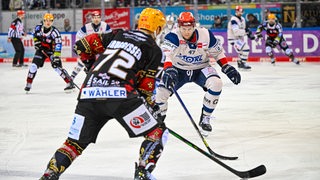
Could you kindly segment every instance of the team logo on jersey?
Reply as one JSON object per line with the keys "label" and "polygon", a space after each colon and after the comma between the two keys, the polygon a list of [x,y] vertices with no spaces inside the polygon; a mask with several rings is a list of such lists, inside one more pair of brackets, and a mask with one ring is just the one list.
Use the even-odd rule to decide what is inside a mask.
{"label": "team logo on jersey", "polygon": [[141,128],[142,124],[143,125],[145,121],[142,117],[135,117],[130,121],[130,125],[135,128]]}
{"label": "team logo on jersey", "polygon": [[110,79],[110,76],[107,75],[107,73],[100,73],[97,75],[103,79]]}
{"label": "team logo on jersey", "polygon": [[183,55],[177,55],[177,57],[184,61],[188,63],[198,63],[202,61],[202,55],[194,56],[194,57]]}

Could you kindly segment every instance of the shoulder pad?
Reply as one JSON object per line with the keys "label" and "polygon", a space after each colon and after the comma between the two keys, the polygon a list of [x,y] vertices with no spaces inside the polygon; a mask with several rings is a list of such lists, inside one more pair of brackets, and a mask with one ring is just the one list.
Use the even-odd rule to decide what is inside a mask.
{"label": "shoulder pad", "polygon": [[165,39],[169,41],[173,44],[177,46],[179,46],[179,39],[177,35],[177,34],[171,32],[169,33],[165,36]]}
{"label": "shoulder pad", "polygon": [[217,42],[217,40],[214,35],[213,32],[212,32],[209,30],[208,29],[209,33],[209,48],[213,47]]}

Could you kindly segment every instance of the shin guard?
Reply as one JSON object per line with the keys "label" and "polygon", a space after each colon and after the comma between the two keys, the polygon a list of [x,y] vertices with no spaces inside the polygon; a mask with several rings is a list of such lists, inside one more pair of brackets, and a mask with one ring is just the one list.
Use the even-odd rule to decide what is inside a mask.
{"label": "shin guard", "polygon": [[49,162],[47,166],[47,170],[51,170],[58,174],[59,176],[70,166],[74,159],[80,155],[84,149],[85,148],[80,147],[77,143],[70,140],[66,140],[64,144],[57,150]]}

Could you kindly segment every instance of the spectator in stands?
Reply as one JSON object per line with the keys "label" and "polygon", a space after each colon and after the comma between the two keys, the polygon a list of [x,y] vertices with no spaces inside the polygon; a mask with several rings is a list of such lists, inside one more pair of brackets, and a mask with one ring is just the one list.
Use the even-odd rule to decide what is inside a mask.
{"label": "spectator in stands", "polygon": [[9,8],[10,0],[2,0],[2,10],[9,10]]}
{"label": "spectator in stands", "polygon": [[216,16],[214,18],[214,23],[213,23],[211,28],[214,29],[223,29],[227,28],[227,26],[226,19],[224,17]]}
{"label": "spectator in stands", "polygon": [[22,0],[10,0],[9,5],[10,10],[22,10],[22,8],[24,4]]}
{"label": "spectator in stands", "polygon": [[65,20],[64,18],[64,28],[65,32],[70,32],[71,30],[70,21],[67,17]]}
{"label": "spectator in stands", "polygon": [[247,21],[248,19],[247,23],[247,27],[250,28],[257,28],[260,24],[260,22],[258,21],[256,16],[255,16],[251,13],[247,15]]}
{"label": "spectator in stands", "polygon": [[216,5],[222,4],[222,1],[220,0],[211,0],[211,4]]}
{"label": "spectator in stands", "polygon": [[214,19],[214,23],[213,23],[211,28],[214,29],[221,29],[222,27],[222,22],[220,16],[215,16]]}
{"label": "spectator in stands", "polygon": [[270,9],[265,9],[264,14],[265,21],[268,21],[268,16],[271,12],[270,13]]}
{"label": "spectator in stands", "polygon": [[47,4],[46,5],[46,0],[27,0],[27,4],[29,9],[38,9],[42,8],[45,9]]}
{"label": "spectator in stands", "polygon": [[303,23],[304,26],[302,27],[317,27],[318,26],[317,19],[313,16],[312,16],[306,20],[305,23]]}

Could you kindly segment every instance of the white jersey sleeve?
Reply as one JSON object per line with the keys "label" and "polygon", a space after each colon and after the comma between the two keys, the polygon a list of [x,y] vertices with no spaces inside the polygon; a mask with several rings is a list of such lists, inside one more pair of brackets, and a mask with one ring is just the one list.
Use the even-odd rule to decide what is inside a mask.
{"label": "white jersey sleeve", "polygon": [[225,53],[224,49],[219,40],[215,38],[214,34],[211,34],[210,41],[211,42],[208,50],[209,53],[209,57],[211,57],[215,59],[217,61],[221,59],[226,57],[225,54]]}

